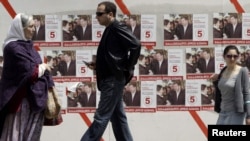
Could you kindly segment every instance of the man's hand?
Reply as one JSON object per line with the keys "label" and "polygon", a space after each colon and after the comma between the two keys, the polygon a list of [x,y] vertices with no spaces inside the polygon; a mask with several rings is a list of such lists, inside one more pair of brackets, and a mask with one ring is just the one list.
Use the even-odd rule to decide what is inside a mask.
{"label": "man's hand", "polygon": [[91,70],[95,70],[96,68],[96,64],[93,62],[89,62],[83,61],[87,67],[91,69]]}
{"label": "man's hand", "polygon": [[212,74],[209,79],[213,81],[219,80],[218,79],[219,74]]}

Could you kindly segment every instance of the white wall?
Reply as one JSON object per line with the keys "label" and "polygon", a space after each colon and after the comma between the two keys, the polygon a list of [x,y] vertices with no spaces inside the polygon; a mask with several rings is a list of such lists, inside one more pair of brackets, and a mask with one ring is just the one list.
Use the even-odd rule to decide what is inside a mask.
{"label": "white wall", "polygon": [[[189,113],[190,112],[158,112],[156,113],[131,113],[127,114],[129,125],[133,136],[135,141],[207,141],[206,137],[201,130]],[[86,125],[78,114],[68,114],[63,116],[64,122],[60,125],[56,127],[44,127],[42,135],[41,141],[79,141],[84,132],[86,131],[87,127]],[[198,114],[206,125],[210,124],[214,124],[216,122],[217,114],[213,112],[207,111],[199,111]],[[103,136],[104,141],[116,141],[113,135],[111,124],[109,124]],[[88,114],[88,117],[92,120],[93,114]]]}

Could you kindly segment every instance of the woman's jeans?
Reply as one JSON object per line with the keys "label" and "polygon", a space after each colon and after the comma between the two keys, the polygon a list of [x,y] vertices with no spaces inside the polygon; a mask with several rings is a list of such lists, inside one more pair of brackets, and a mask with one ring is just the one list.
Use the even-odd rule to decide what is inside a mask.
{"label": "woman's jeans", "polygon": [[106,128],[109,121],[111,121],[114,134],[115,137],[117,141],[133,141],[132,136],[129,129],[126,116],[123,105],[122,97],[125,83],[125,79],[119,81],[114,78],[116,77],[110,77],[108,78],[100,81],[99,85],[101,93],[100,97],[100,101],[98,107],[94,116],[94,121],[82,137],[80,141],[100,141],[101,138]]}

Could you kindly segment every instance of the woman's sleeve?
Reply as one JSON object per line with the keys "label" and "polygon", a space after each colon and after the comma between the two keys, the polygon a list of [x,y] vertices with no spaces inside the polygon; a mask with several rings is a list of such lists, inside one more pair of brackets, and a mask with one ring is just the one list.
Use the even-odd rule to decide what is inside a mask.
{"label": "woman's sleeve", "polygon": [[250,118],[250,98],[249,87],[249,83],[250,85],[249,80],[248,69],[246,68],[244,68],[242,75],[243,82],[242,80],[243,94],[244,106],[247,113],[247,118]]}

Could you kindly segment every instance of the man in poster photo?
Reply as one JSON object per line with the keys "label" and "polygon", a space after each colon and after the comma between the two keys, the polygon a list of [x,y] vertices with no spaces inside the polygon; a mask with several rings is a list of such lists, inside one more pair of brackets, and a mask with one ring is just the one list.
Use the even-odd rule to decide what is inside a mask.
{"label": "man in poster photo", "polygon": [[157,85],[156,88],[157,101],[157,105],[167,105],[167,100],[165,96],[164,95],[164,90],[162,85]]}
{"label": "man in poster photo", "polygon": [[139,22],[139,16],[135,15],[130,15],[129,18],[129,23],[128,27],[137,38],[139,41],[141,38],[141,24]]}
{"label": "man in poster photo", "polygon": [[149,57],[142,54],[141,53],[138,59],[139,69],[139,75],[151,75],[154,73],[150,70],[150,66],[149,65],[150,61]]}
{"label": "man in poster photo", "polygon": [[175,34],[174,30],[175,26],[174,28],[174,22],[169,20],[170,19],[164,19],[164,40],[177,40],[178,38]]}
{"label": "man in poster photo", "polygon": [[201,104],[204,105],[208,105],[213,104],[213,101],[209,98],[208,93],[208,86],[205,84],[201,84]]}
{"label": "man in poster photo", "polygon": [[69,51],[65,51],[63,54],[63,60],[60,60],[59,64],[58,65],[58,71],[59,71],[61,76],[76,76],[76,63],[74,59],[73,58],[73,53]]}
{"label": "man in poster photo", "polygon": [[234,13],[230,14],[230,19],[229,17],[230,23],[228,23],[228,29],[227,38],[242,38],[242,21],[241,23],[239,15],[237,13]]}
{"label": "man in poster photo", "polygon": [[33,19],[35,23],[35,32],[32,38],[33,41],[45,41],[45,27],[44,20],[44,16],[40,15],[35,15],[34,14]]}
{"label": "man in poster photo", "polygon": [[151,69],[154,75],[164,74],[168,74],[168,62],[165,52],[164,54],[164,50],[158,50],[157,52],[156,50],[155,57],[152,61],[151,63],[150,61],[150,71]]}
{"label": "man in poster photo", "polygon": [[63,41],[76,41],[77,39],[73,32],[70,30],[70,24],[74,25],[67,20],[62,20],[62,33]]}
{"label": "man in poster photo", "polygon": [[81,86],[83,90],[82,91],[79,95],[78,99],[82,107],[96,107],[96,90],[95,92],[92,88],[92,84],[90,83],[86,83],[82,86]]}
{"label": "man in poster photo", "polygon": [[197,67],[196,64],[193,63],[194,61],[193,62],[194,58],[193,59],[194,56],[190,53],[186,53],[186,73],[200,73],[200,71]]}
{"label": "man in poster photo", "polygon": [[128,85],[127,90],[124,94],[123,99],[126,106],[140,106],[141,96],[140,91],[137,90],[137,83],[135,82],[130,82]]}
{"label": "man in poster photo", "polygon": [[83,16],[79,16],[79,19],[80,25],[77,25],[75,28],[75,32],[74,32],[77,39],[78,40],[92,40],[92,25],[90,21],[90,17],[86,15],[81,15]]}
{"label": "man in poster photo", "polygon": [[168,101],[169,101],[171,105],[185,105],[185,90],[183,87],[182,89],[181,80],[175,80],[177,81],[173,81],[173,87],[170,91],[168,95]]}
{"label": "man in poster photo", "polygon": [[213,18],[213,38],[223,38],[223,29],[221,27],[222,21],[218,18]]}
{"label": "man in poster photo", "polygon": [[193,38],[193,26],[190,18],[192,17],[188,15],[181,15],[180,23],[177,25],[176,30],[176,34],[179,40],[192,40]]}
{"label": "man in poster photo", "polygon": [[197,66],[201,73],[214,73],[215,71],[215,60],[211,49],[205,48],[203,49],[202,50],[201,55],[197,62]]}

